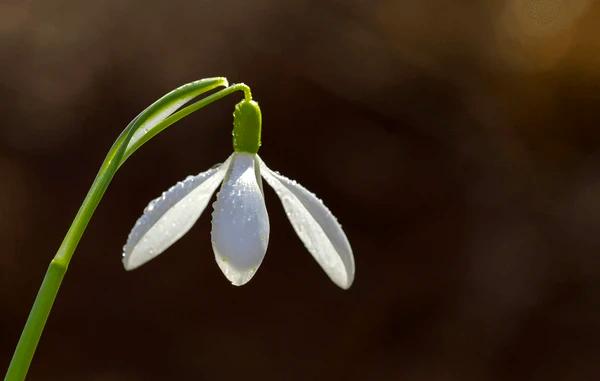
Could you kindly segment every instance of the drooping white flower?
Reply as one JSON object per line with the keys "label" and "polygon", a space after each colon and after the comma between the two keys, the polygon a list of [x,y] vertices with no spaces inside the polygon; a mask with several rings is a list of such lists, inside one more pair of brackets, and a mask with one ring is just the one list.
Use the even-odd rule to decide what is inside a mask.
{"label": "drooping white flower", "polygon": [[[223,163],[195,176],[191,176],[175,185],[149,204],[133,228],[124,247],[123,264],[127,270],[135,269],[160,254],[185,234],[198,219],[208,204],[214,192],[221,185],[213,206],[211,240],[217,264],[232,284],[243,285],[250,280],[262,262],[267,249],[270,229],[268,214],[265,204],[262,183],[263,178],[276,192],[295,231],[307,249],[335,284],[346,290],[352,284],[355,270],[352,250],[345,234],[336,219],[320,199],[299,184],[268,168],[256,153],[260,144],[260,112],[255,102],[241,102],[234,114],[234,153]],[[236,134],[237,127],[245,129],[243,134]]]}

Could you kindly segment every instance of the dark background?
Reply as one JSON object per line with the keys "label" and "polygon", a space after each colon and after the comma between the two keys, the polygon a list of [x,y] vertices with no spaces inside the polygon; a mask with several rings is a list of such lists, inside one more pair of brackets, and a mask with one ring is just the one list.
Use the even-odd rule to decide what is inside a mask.
{"label": "dark background", "polygon": [[600,2],[580,0],[528,0],[461,2],[454,0],[402,1],[145,1],[1,1],[0,7],[0,369],[5,369],[42,277],[113,139],[140,110],[173,87],[200,78],[220,75],[249,84],[264,113],[262,158],[273,168],[297,180],[322,197],[345,227],[356,256],[357,274],[352,289],[343,291],[330,282],[296,237],[273,191],[266,192],[271,221],[271,239],[266,258],[254,279],[242,288],[231,287],[215,264],[211,248],[209,215],[206,211],[192,231],[158,259],[131,274],[124,271],[119,257],[128,233],[147,202],[179,180],[224,160],[231,151],[231,112],[240,95],[232,96],[185,119],[135,154],[117,175],[85,234],[64,283],[30,371],[30,380],[399,380],[422,381],[471,380],[592,380],[600,377]]}

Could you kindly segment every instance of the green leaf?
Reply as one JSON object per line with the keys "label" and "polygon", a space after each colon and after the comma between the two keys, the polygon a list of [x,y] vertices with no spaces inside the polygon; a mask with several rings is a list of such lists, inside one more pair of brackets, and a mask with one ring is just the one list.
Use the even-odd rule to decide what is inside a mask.
{"label": "green leaf", "polygon": [[132,136],[129,140],[124,154],[121,160],[122,164],[128,157],[142,145],[166,128],[168,124],[161,123],[184,105],[200,95],[218,87],[227,87],[228,83],[227,79],[222,77],[204,79],[192,82],[179,87],[166,94],[149,106],[131,121],[122,134]]}

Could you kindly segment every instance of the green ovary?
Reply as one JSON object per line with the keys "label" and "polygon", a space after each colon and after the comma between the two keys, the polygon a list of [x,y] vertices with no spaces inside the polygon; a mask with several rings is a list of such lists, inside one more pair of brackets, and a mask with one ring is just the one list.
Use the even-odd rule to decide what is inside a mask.
{"label": "green ovary", "polygon": [[258,102],[245,100],[240,102],[235,106],[234,115],[233,142],[233,147],[235,152],[257,153],[261,144],[261,126],[262,122],[261,113]]}

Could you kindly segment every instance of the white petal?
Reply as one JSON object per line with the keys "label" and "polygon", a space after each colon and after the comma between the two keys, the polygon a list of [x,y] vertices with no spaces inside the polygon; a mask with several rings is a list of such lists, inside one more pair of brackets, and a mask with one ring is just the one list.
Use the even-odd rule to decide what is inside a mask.
{"label": "white petal", "polygon": [[355,267],[353,253],[347,238],[336,218],[332,214],[323,202],[301,185],[269,169],[259,157],[261,174],[270,186],[275,190],[281,201],[288,217],[297,234],[308,250],[331,279],[340,287],[346,289],[350,287],[354,279]]}
{"label": "white petal", "polygon": [[234,153],[231,164],[226,175],[213,207],[211,239],[216,260],[220,268],[231,283],[238,286],[247,283],[252,277],[262,262],[268,245],[269,233],[269,222],[262,191],[262,185],[256,155],[245,153]]}
{"label": "white petal", "polygon": [[212,195],[221,182],[230,162],[230,157],[226,162],[219,166],[203,172],[196,176],[191,176],[173,186],[160,197],[150,202],[130,233],[123,254],[123,262],[125,269],[130,270],[134,269],[149,261],[164,251],[185,234],[193,225],[206,207]]}

